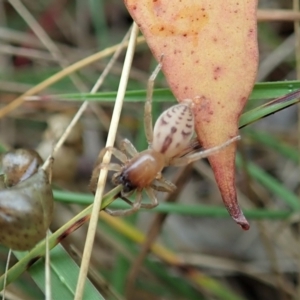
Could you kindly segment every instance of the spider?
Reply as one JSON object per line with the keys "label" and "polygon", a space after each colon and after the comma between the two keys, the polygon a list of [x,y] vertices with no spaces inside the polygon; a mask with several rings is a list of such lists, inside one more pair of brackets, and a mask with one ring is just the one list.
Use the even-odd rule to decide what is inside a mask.
{"label": "spider", "polygon": [[[162,66],[161,62],[156,68],[148,81],[147,92],[147,96],[144,109],[144,125],[146,138],[149,146],[148,149],[139,153],[131,142],[127,139],[121,141],[120,150],[113,147],[105,147],[100,153],[91,179],[90,188],[94,193],[96,189],[100,168],[106,168],[110,171],[116,171],[112,178],[112,182],[116,185],[122,185],[121,198],[131,205],[129,209],[113,211],[106,209],[109,214],[117,216],[123,216],[131,214],[142,208],[150,209],[158,205],[158,201],[153,190],[164,192],[172,192],[177,188],[174,184],[166,179],[162,175],[162,170],[168,166],[182,166],[208,156],[214,154],[230,144],[240,139],[240,136],[233,137],[222,144],[202,151],[196,138],[192,139],[194,132],[194,118],[192,110],[193,104],[192,100],[187,99],[180,103],[171,107],[162,113],[157,120],[153,130],[152,123],[152,98],[154,81]],[[113,163],[105,164],[101,163],[106,151],[110,151],[122,164]],[[144,189],[151,202],[146,204],[142,203],[142,192]],[[130,201],[127,197],[134,193],[136,191],[135,202]]]}

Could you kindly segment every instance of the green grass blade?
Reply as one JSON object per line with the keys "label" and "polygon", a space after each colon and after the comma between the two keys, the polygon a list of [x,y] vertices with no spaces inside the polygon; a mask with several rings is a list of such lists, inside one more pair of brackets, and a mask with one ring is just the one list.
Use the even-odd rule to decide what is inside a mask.
{"label": "green grass blade", "polygon": [[[179,272],[183,271],[182,276],[185,279],[190,283],[190,280],[197,286],[215,296],[217,296],[217,299],[228,300],[240,300],[245,299],[238,295],[233,291],[229,288],[220,282],[213,278],[206,275],[192,266],[188,266],[183,263],[183,265],[179,264],[173,265],[170,266]],[[132,238],[128,235],[122,236],[124,235],[115,228],[107,223],[100,220],[101,228],[106,230],[109,234],[109,235],[114,237],[114,240],[118,240],[127,251],[131,253],[135,251],[132,248],[132,244],[125,241],[126,240],[130,241]],[[134,228],[128,222],[124,221],[124,223],[128,223],[125,225]],[[178,292],[182,291],[181,287],[177,287]]]}
{"label": "green grass blade", "polygon": [[[185,215],[203,217],[228,218],[228,213],[226,209],[222,207],[220,202],[220,206],[204,205],[199,204],[195,205],[189,205],[178,203],[160,203],[157,207],[146,211],[153,213],[158,213],[156,212],[165,213]],[[244,212],[247,218],[256,220],[263,219],[278,220],[282,220],[288,218],[293,213],[289,211],[280,210],[254,209],[249,210],[245,210]],[[87,205],[91,204],[93,200],[93,196],[88,194],[83,194],[66,192],[62,191],[54,191],[54,196],[56,201],[68,203],[75,203],[81,205]],[[127,204],[120,200],[116,200],[110,204],[110,208],[115,209],[123,209],[128,208]]]}
{"label": "green grass blade", "polygon": [[[76,285],[79,272],[79,268],[72,258],[68,254],[62,246],[59,243],[55,248],[51,250],[50,255],[51,283],[52,299],[59,299],[70,300],[74,299],[76,289]],[[39,260],[28,270],[33,279],[42,291],[45,292],[45,275],[44,260]],[[85,299],[104,299],[88,279],[85,286],[85,293],[84,295]],[[21,261],[27,254],[27,252],[20,252],[14,251],[15,256]]]}
{"label": "green grass blade", "polygon": [[[290,207],[294,210],[300,210],[300,201],[298,196],[286,188],[275,178],[253,163],[247,161],[245,164],[248,171],[251,176],[257,181],[265,187],[271,192],[279,197]],[[237,155],[236,159],[237,165],[240,169],[242,167],[243,163],[241,156]]]}
{"label": "green grass blade", "polygon": [[[250,101],[257,100],[277,98],[300,89],[300,81],[286,81],[282,82],[271,82],[257,83],[254,88],[249,98]],[[116,92],[102,92],[100,93],[96,93],[92,95],[88,93],[61,94],[53,96],[56,99],[70,100],[77,101],[82,101],[86,100],[91,101],[102,102],[100,101],[114,102],[116,97]],[[170,89],[164,88],[160,89],[155,89],[153,93],[153,101],[156,102],[170,102],[170,101],[175,103],[175,99]],[[141,102],[145,101],[146,97],[146,90],[141,90],[127,91],[124,100],[130,102]]]}
{"label": "green grass blade", "polygon": [[296,163],[299,163],[299,152],[295,149],[293,148],[283,141],[277,138],[273,135],[259,131],[248,128],[244,130],[245,135],[246,135],[255,141],[260,143],[260,144],[268,147],[277,152],[283,156],[291,160]]}
{"label": "green grass blade", "polygon": [[103,0],[89,0],[88,5],[92,21],[95,31],[95,36],[97,40],[98,48],[99,49],[107,47],[110,43],[110,37],[108,27],[106,20],[105,11],[105,1]]}
{"label": "green grass blade", "polygon": [[[45,239],[38,244],[30,251],[25,253],[24,257],[7,271],[7,284],[11,283],[19,277],[23,272],[28,270],[33,264],[35,262],[45,255]],[[61,239],[65,237],[67,232],[69,234],[78,228],[88,220],[92,209],[92,205],[91,205],[82,211],[71,220],[65,224],[61,227],[48,238],[49,248],[51,249],[58,245]],[[116,187],[116,188],[112,190],[103,197],[102,208],[107,206],[114,200],[116,195],[120,192],[120,187]],[[0,278],[0,291],[3,290],[4,280],[4,273]]]}

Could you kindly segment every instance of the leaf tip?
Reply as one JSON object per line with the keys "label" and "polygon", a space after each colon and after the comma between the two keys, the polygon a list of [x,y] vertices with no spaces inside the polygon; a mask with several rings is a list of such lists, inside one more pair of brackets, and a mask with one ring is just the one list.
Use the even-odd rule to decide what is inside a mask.
{"label": "leaf tip", "polygon": [[236,217],[232,216],[232,217],[237,224],[240,225],[243,230],[245,230],[245,231],[250,229],[250,226],[247,220],[241,211],[238,217]]}

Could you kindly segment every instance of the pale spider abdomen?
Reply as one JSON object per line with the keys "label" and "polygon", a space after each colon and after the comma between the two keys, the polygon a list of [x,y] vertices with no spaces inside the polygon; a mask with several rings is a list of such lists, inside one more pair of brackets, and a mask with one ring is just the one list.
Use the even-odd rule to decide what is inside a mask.
{"label": "pale spider abdomen", "polygon": [[160,115],[155,124],[153,132],[153,140],[152,147],[154,150],[163,154],[167,157],[170,158],[174,157],[180,154],[182,150],[188,147],[189,143],[194,132],[194,121],[193,114],[191,108],[191,100],[185,100],[185,102],[173,106],[168,109]]}

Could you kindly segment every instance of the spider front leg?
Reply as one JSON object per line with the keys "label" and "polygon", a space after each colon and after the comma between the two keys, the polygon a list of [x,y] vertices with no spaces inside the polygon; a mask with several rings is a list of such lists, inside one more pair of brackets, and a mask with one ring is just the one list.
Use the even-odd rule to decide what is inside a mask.
{"label": "spider front leg", "polygon": [[[158,205],[158,201],[154,193],[151,184],[151,187],[144,188],[149,198],[151,203],[144,203],[140,202],[140,208],[150,209],[156,207]],[[121,196],[120,198],[130,205],[133,206],[136,204],[125,197]],[[165,190],[159,190],[161,191],[167,191]],[[141,194],[142,196],[142,191]],[[156,189],[158,190],[160,189]]]}
{"label": "spider front leg", "polygon": [[171,193],[175,191],[177,187],[170,181],[164,178],[164,177],[160,177],[162,178],[156,179],[151,183],[151,187],[156,190],[162,192],[166,192]]}
{"label": "spider front leg", "polygon": [[113,216],[127,216],[132,214],[138,211],[141,207],[142,196],[142,192],[139,188],[136,192],[136,197],[134,202],[132,202],[125,197],[119,197],[124,200],[125,200],[125,202],[132,206],[131,208],[123,210],[113,210],[115,211],[106,208],[105,211],[109,214]]}
{"label": "spider front leg", "polygon": [[[152,143],[153,139],[153,134],[152,113],[152,102],[154,83],[155,79],[161,69],[163,63],[159,63],[153,72],[148,81],[147,92],[147,96],[144,109],[144,124],[145,134],[149,147]],[[163,55],[161,58],[161,62],[163,60],[162,59]]]}
{"label": "spider front leg", "polygon": [[114,171],[119,172],[123,169],[122,168],[119,164],[114,163],[104,164],[102,163],[104,155],[107,153],[105,152],[111,151],[112,155],[113,155],[124,164],[127,160],[127,156],[119,150],[115,148],[111,147],[107,147],[103,149],[102,149],[99,154],[96,162],[95,167],[93,170],[92,175],[90,180],[89,189],[95,194],[97,187],[98,179],[101,168],[105,168],[109,171]]}
{"label": "spider front leg", "polygon": [[182,166],[186,165],[190,163],[209,156],[214,154],[218,152],[232,143],[238,140],[240,140],[240,136],[235,137],[228,140],[222,144],[205,150],[195,153],[191,154],[181,157],[174,158],[170,161],[169,165],[176,166]]}
{"label": "spider front leg", "polygon": [[124,141],[123,139],[120,145],[120,150],[128,155],[132,157],[136,156],[138,153],[138,152],[134,146],[128,139],[124,139]]}
{"label": "spider front leg", "polygon": [[132,214],[138,211],[140,208],[151,209],[157,206],[158,205],[158,201],[151,187],[147,187],[149,188],[145,188],[146,192],[150,199],[151,203],[146,204],[141,202],[142,200],[142,190],[137,190],[136,193],[136,198],[134,202],[131,201],[125,197],[121,195],[120,194],[120,198],[126,202],[128,204],[132,206],[130,209],[122,210],[116,210],[114,211],[106,208],[105,211],[111,215],[114,216],[127,216]]}
{"label": "spider front leg", "polygon": [[146,187],[148,188],[145,188],[147,194],[151,202],[152,203],[146,204],[141,204],[141,206],[142,208],[151,209],[157,206],[158,205],[158,201],[156,197],[152,188],[150,187]]}
{"label": "spider front leg", "polygon": [[112,147],[106,147],[102,149],[99,154],[96,163],[96,165],[100,165],[102,163],[104,155],[108,152],[110,151],[112,155],[116,157],[117,159],[123,163],[125,163],[128,159],[126,155],[122,152],[116,148]]}

